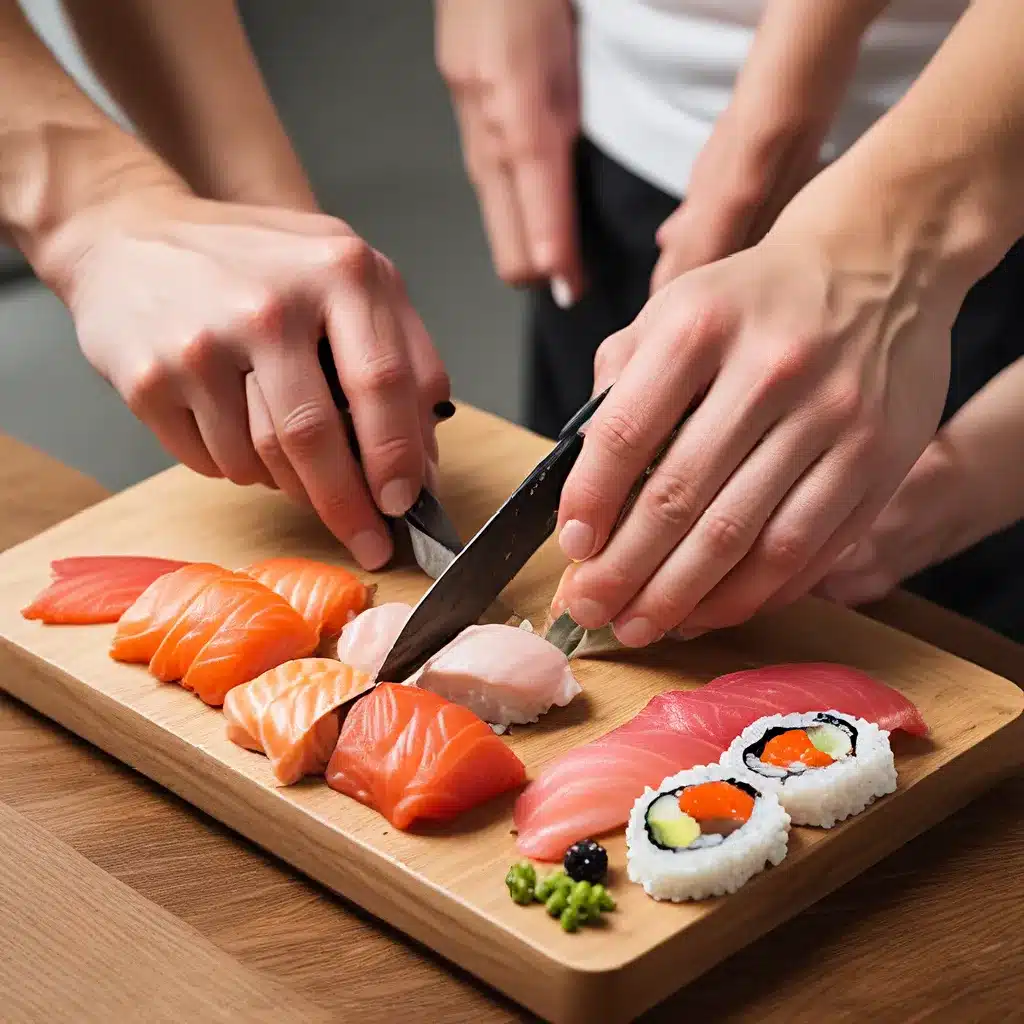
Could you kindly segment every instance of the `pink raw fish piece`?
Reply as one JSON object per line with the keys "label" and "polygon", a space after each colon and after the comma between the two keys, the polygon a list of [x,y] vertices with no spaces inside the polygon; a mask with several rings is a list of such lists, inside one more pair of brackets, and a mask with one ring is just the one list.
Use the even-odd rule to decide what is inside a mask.
{"label": "pink raw fish piece", "polygon": [[520,795],[515,804],[514,821],[518,833],[517,850],[541,861],[558,861],[573,842],[610,832],[625,824],[634,803],[647,787],[656,788],[666,777],[684,769],[717,761],[725,749],[701,739],[669,730],[627,729],[629,723],[596,741],[572,750],[555,761]]}
{"label": "pink raw fish piece", "polygon": [[781,714],[832,709],[873,722],[887,731],[902,730],[912,735],[927,736],[928,727],[917,707],[901,693],[861,671],[839,664],[819,662],[783,664],[741,671],[718,677],[707,684],[701,692],[715,695],[714,700],[735,699],[742,697],[767,701],[772,709],[768,714]]}
{"label": "pink raw fish piece", "polygon": [[412,606],[399,602],[390,602],[364,610],[343,627],[337,646],[337,659],[351,667],[375,678],[387,655],[412,613]]}
{"label": "pink raw fish piece", "polygon": [[566,706],[581,690],[564,654],[541,636],[526,629],[500,624],[470,626],[429,660],[408,682],[470,709],[486,722],[499,727],[534,722],[554,705]]}

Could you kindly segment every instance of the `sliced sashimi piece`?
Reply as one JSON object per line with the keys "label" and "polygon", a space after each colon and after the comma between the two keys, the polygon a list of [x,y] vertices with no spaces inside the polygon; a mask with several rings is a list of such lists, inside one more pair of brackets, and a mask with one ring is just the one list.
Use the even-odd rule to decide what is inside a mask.
{"label": "sliced sashimi piece", "polygon": [[306,659],[299,659],[286,662],[229,691],[225,698],[222,710],[226,721],[226,733],[229,740],[238,745],[259,753],[265,753],[259,734],[260,722],[271,702],[285,692],[301,683],[305,677],[300,667]]}
{"label": "sliced sashimi piece", "polygon": [[259,740],[278,781],[285,785],[293,784],[306,775],[323,775],[338,740],[340,727],[339,707],[372,688],[374,684],[370,676],[333,659],[306,658],[286,663],[266,674],[272,676],[276,674],[299,679],[295,685],[287,687],[272,700],[258,717]]}
{"label": "sliced sashimi piece", "polygon": [[913,735],[927,736],[928,727],[918,708],[900,692],[861,671],[844,665],[824,662],[773,665],[740,671],[717,677],[705,685],[704,691],[724,696],[757,698],[771,704],[770,714],[799,713],[831,709],[869,721],[890,732],[901,730]]}
{"label": "sliced sashimi piece", "polygon": [[373,591],[351,572],[340,566],[297,557],[276,557],[258,561],[239,571],[264,584],[288,601],[303,617],[319,637],[336,635],[351,620],[369,605]]}
{"label": "sliced sashimi piece", "polygon": [[232,575],[215,580],[202,589],[170,628],[150,662],[150,672],[164,682],[178,681],[211,706],[220,706],[229,691],[286,661],[307,656],[316,648],[318,638],[308,624],[284,598],[252,579]]}
{"label": "sliced sashimi piece", "polygon": [[664,778],[686,768],[717,762],[725,748],[702,739],[667,730],[625,730],[620,728],[593,742],[574,749],[550,764],[518,797],[514,811],[518,851],[542,862],[560,860],[570,845],[579,840],[607,833],[625,826],[634,803],[647,787],[656,788]]}
{"label": "sliced sashimi piece", "polygon": [[85,625],[117,622],[122,615],[154,581],[184,566],[184,562],[140,556],[79,556],[54,561],[50,566],[55,579],[20,613],[26,618],[52,624]]}
{"label": "sliced sashimi piece", "polygon": [[337,646],[337,659],[376,678],[377,673],[412,613],[412,606],[401,602],[389,602],[364,610],[343,628]]}
{"label": "sliced sashimi piece", "polygon": [[535,722],[553,706],[566,706],[581,690],[564,654],[540,635],[519,627],[497,624],[470,626],[429,660],[408,682],[468,708],[487,722],[499,727]]}
{"label": "sliced sashimi piece", "polygon": [[469,710],[417,687],[382,682],[355,703],[348,713],[326,771],[327,785],[377,810],[397,828],[406,830],[419,820],[448,821],[471,808],[521,785],[526,777],[525,765],[485,722]]}
{"label": "sliced sashimi piece", "polygon": [[235,576],[229,570],[212,563],[193,563],[155,580],[120,617],[110,649],[111,657],[119,661],[149,664],[170,629],[200,592],[212,581]]}

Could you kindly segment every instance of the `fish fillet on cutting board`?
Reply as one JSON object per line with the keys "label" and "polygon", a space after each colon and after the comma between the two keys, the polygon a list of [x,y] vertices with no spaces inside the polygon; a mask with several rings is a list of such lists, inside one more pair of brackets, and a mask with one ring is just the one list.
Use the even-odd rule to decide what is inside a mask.
{"label": "fish fillet on cutting board", "polygon": [[[22,619],[19,610],[48,582],[50,562],[59,557],[124,553],[244,566],[263,558],[297,556],[354,565],[312,514],[277,494],[202,478],[177,467],[118,495],[0,556],[5,599],[0,605],[0,683],[20,699],[133,766],[322,883],[407,933],[556,1024],[627,1022],[651,1005],[889,853],[1016,767],[1024,754],[1024,695],[1011,682],[849,611],[813,599],[721,634],[573,663],[582,691],[568,706],[551,708],[536,725],[514,727],[505,738],[534,778],[552,759],[625,723],[661,691],[699,687],[713,676],[769,663],[831,660],[862,669],[905,693],[920,709],[931,731],[928,739],[894,736],[899,789],[828,833],[795,828],[787,860],[755,878],[732,897],[692,906],[663,907],[625,880],[623,836],[606,839],[618,908],[603,927],[565,935],[541,909],[516,906],[502,883],[509,864],[518,859],[512,827],[513,792],[445,824],[403,833],[371,809],[313,780],[281,788],[265,758],[228,740],[223,716],[177,686],[157,683],[143,666],[116,662],[108,655],[113,626],[51,627]],[[438,429],[443,477],[440,497],[466,539],[488,519],[550,446],[549,441],[464,405]],[[505,592],[503,602],[536,624],[543,622],[564,563],[553,537]],[[378,588],[373,602],[416,602],[429,585],[404,544],[395,563],[384,572],[356,574]]]}

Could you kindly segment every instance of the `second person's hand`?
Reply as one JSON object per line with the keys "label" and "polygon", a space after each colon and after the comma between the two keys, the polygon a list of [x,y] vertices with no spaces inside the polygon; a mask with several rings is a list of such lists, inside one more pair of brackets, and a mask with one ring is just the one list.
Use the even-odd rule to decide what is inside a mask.
{"label": "second person's hand", "polygon": [[[308,502],[365,569],[379,568],[390,558],[393,546],[380,512],[400,516],[412,505],[436,455],[433,406],[449,397],[449,383],[442,364],[391,263],[341,221],[331,216],[202,200],[171,184],[133,191],[72,217],[48,246],[45,272],[71,311],[84,355],[174,456],[200,474],[278,487],[299,502]],[[327,334],[350,408],[364,462],[361,469],[352,452],[317,358],[317,342]]]}
{"label": "second person's hand", "polygon": [[573,168],[573,151],[580,124],[574,21],[571,0],[436,0],[436,48],[438,65],[449,86],[459,126],[466,167],[478,197],[496,271],[505,282],[519,286],[549,280],[557,303],[567,307],[581,296],[583,284],[576,225]]}

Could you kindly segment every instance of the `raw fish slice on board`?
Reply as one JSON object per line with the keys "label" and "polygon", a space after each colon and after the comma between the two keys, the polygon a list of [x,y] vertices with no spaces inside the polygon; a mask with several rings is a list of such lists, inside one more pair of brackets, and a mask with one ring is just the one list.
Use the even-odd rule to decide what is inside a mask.
{"label": "raw fish slice on board", "polygon": [[55,560],[50,566],[55,579],[21,611],[24,618],[50,624],[86,625],[117,622],[122,615],[154,581],[184,566],[184,562],[140,556],[81,556]]}
{"label": "raw fish slice on board", "polygon": [[418,820],[446,821],[523,783],[526,777],[525,765],[484,721],[467,709],[417,687],[382,682],[350,708],[326,771],[327,785],[381,812],[397,828],[407,830]]}
{"label": "raw fish slice on board", "polygon": [[206,586],[216,580],[234,576],[229,570],[211,563],[193,563],[159,578],[147,588],[119,619],[110,650],[111,657],[119,661],[149,664],[168,632],[189,605]]}
{"label": "raw fish slice on board", "polygon": [[319,637],[337,635],[344,626],[369,605],[374,588],[366,586],[359,578],[343,567],[298,557],[278,557],[261,560],[239,571],[270,588],[286,600],[299,612]]}
{"label": "raw fish slice on board", "polygon": [[529,630],[509,625],[489,624],[470,626],[427,662],[408,682],[468,708],[484,720],[498,727],[535,722],[553,706],[566,707],[581,690],[565,655],[539,635]]}
{"label": "raw fish slice on board", "polygon": [[717,761],[725,749],[693,736],[668,730],[625,730],[625,725],[593,742],[569,751],[547,766],[517,799],[514,812],[518,851],[538,860],[558,860],[575,841],[607,833],[624,825],[638,796],[648,787],[657,788],[665,778],[684,769]]}
{"label": "raw fish slice on board", "polygon": [[288,678],[294,682],[279,693],[255,716],[260,744],[269,759],[276,778],[284,785],[293,784],[306,775],[323,775],[338,740],[340,727],[339,707],[372,688],[374,684],[370,676],[332,659],[306,658],[288,662],[271,670],[265,675]]}
{"label": "raw fish slice on board", "polygon": [[387,655],[413,612],[412,606],[401,602],[388,602],[365,610],[343,627],[337,646],[337,656],[338,660],[370,675],[375,678]]}
{"label": "raw fish slice on board", "polygon": [[259,753],[265,753],[259,731],[259,724],[269,704],[287,691],[302,682],[304,676],[291,666],[301,665],[303,659],[286,662],[229,691],[225,698],[222,709],[226,722],[226,733],[229,740],[235,744]]}
{"label": "raw fish slice on board", "polygon": [[773,709],[769,714],[782,714],[832,709],[870,721],[890,732],[901,730],[913,735],[926,736],[929,729],[916,705],[898,691],[861,671],[844,665],[824,662],[775,665],[740,671],[717,677],[706,684],[703,692],[714,693],[716,701],[744,696],[769,701]]}
{"label": "raw fish slice on board", "polygon": [[228,576],[209,583],[188,605],[163,639],[150,664],[150,670],[157,678],[167,682],[178,680],[207,704],[219,707],[231,689],[286,661],[311,655],[319,640],[306,622],[285,599],[256,581],[242,576]]}

